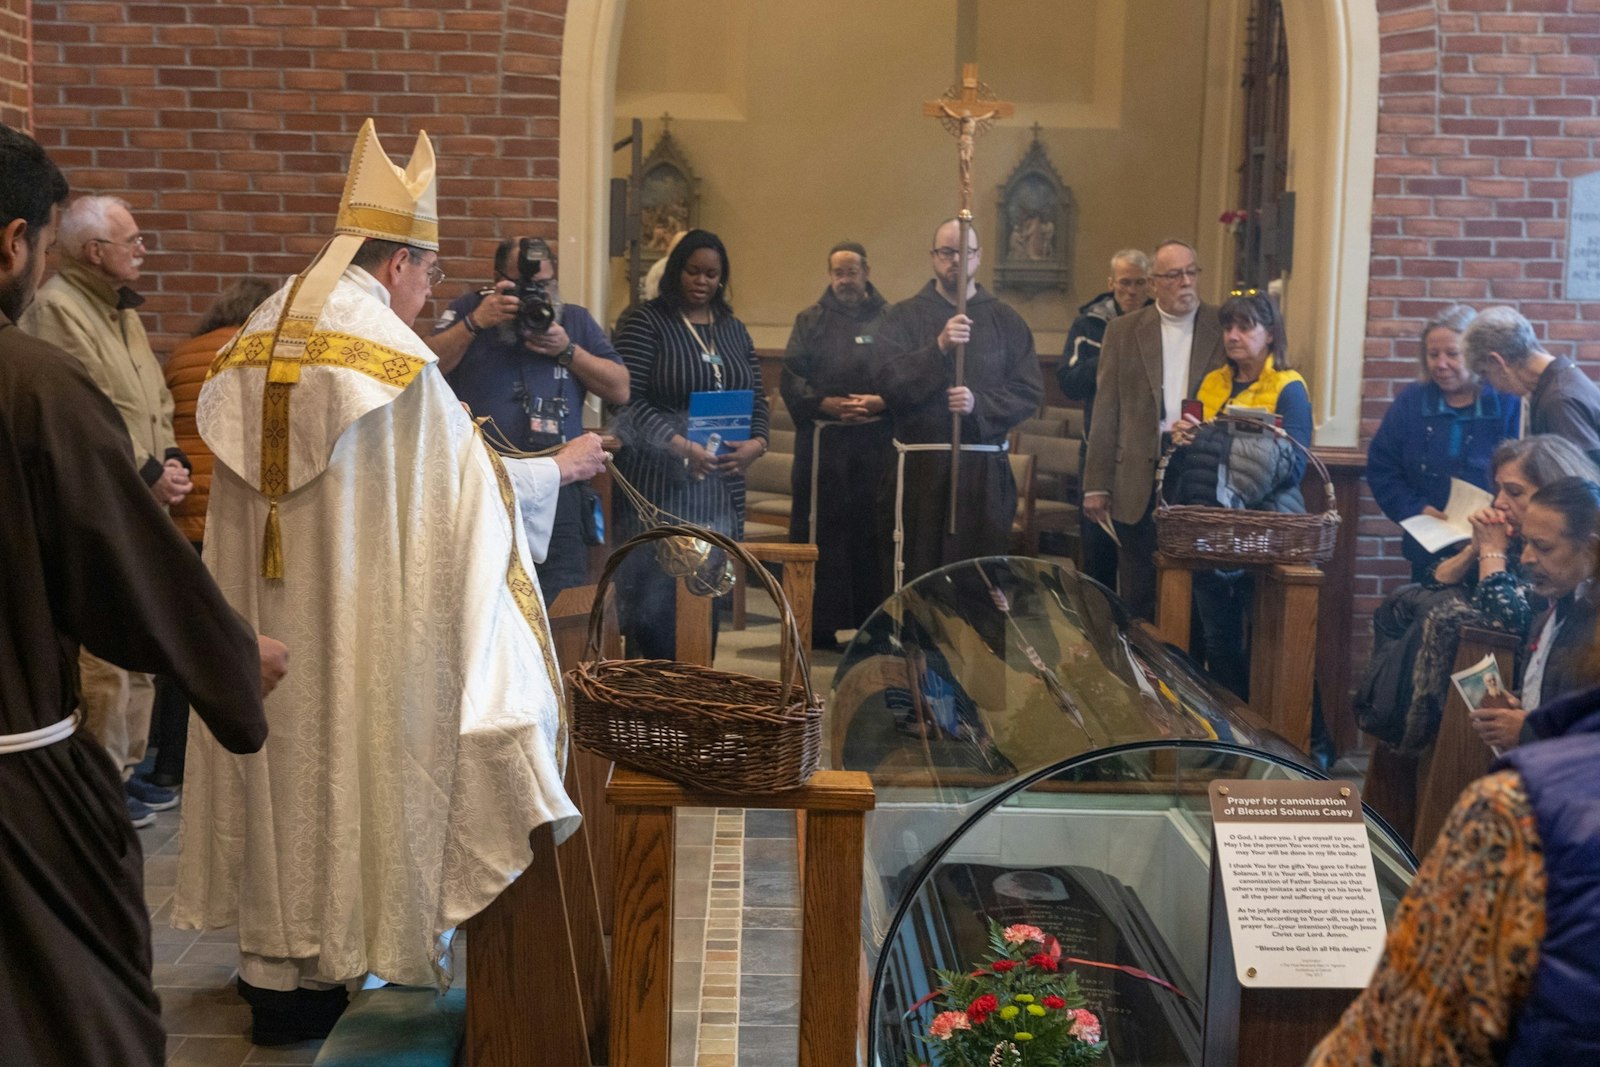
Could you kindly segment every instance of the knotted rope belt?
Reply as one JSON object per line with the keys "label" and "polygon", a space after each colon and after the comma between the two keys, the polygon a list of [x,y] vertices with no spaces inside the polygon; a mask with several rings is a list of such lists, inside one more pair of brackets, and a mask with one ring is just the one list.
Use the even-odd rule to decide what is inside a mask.
{"label": "knotted rope belt", "polygon": [[0,735],[0,755],[24,752],[49,746],[69,737],[75,732],[80,723],[80,714],[75,710],[70,716],[49,726],[25,732],[7,735]]}
{"label": "knotted rope belt", "polygon": [[817,544],[818,497],[819,489],[819,474],[821,463],[821,443],[824,429],[838,427],[851,427],[871,425],[884,421],[884,416],[874,416],[852,422],[818,419],[813,423],[813,445],[810,478],[810,507],[808,525],[808,543]]}

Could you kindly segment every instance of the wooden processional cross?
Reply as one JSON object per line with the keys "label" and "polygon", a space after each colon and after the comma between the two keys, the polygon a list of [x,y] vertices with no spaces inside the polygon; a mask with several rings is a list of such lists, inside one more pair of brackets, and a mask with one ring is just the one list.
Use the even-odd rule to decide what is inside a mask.
{"label": "wooden processional cross", "polygon": [[[972,220],[972,164],[976,135],[989,129],[995,119],[1011,116],[1015,107],[1010,103],[996,99],[988,87],[978,80],[977,63],[964,63],[960,86],[947,89],[940,99],[924,103],[923,116],[938,117],[946,130],[957,137],[959,177],[959,225],[957,314],[966,315],[968,284],[968,244]],[[956,531],[957,501],[960,460],[961,414],[956,412],[952,414],[950,492],[947,533],[953,536]],[[955,385],[964,386],[965,343],[957,345],[955,353]]]}

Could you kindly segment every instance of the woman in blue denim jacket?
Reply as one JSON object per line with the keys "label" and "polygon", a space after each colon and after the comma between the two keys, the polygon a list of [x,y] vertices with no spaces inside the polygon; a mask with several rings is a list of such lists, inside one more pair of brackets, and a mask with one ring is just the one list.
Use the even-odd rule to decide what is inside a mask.
{"label": "woman in blue denim jacket", "polygon": [[[1520,408],[1517,398],[1499,393],[1471,373],[1462,356],[1459,337],[1475,314],[1471,308],[1454,304],[1440,312],[1423,327],[1420,349],[1423,380],[1405,387],[1395,399],[1369,446],[1367,476],[1374,497],[1385,514],[1397,523],[1423,513],[1440,517],[1449,497],[1452,477],[1486,489],[1491,489],[1490,457],[1499,441],[1518,436]],[[1416,540],[1406,533],[1402,551],[1411,565],[1412,581],[1422,581],[1434,559]]]}

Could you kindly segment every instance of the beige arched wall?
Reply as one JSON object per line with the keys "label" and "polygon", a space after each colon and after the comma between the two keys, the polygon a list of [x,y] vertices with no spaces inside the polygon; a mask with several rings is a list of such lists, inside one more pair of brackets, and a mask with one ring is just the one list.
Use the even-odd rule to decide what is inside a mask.
{"label": "beige arched wall", "polygon": [[1296,192],[1294,271],[1285,289],[1285,316],[1297,365],[1309,369],[1318,445],[1355,447],[1359,442],[1364,343],[1366,328],[1379,75],[1378,19],[1374,0],[1285,0],[1284,11],[1290,61],[1290,122],[1288,187]]}
{"label": "beige arched wall", "polygon": [[[746,4],[735,0],[657,0],[639,9],[647,20],[693,9],[707,16],[694,55],[668,61],[679,86],[652,91],[641,71],[619,73],[627,0],[569,0],[563,55],[560,215],[564,287],[573,298],[612,313],[625,300],[619,266],[606,258],[607,180],[616,168],[611,146],[628,117],[668,112],[706,182],[701,216],[726,236],[737,260],[739,309],[762,345],[781,345],[793,314],[821,291],[821,252],[846,233],[869,242],[879,282],[896,298],[926,280],[926,219],[939,217],[953,198],[951,147],[932,121],[905,117],[908,109],[954,76],[955,5],[893,0],[874,5],[838,4],[837,19],[808,5],[785,32],[807,47],[767,54],[732,39],[751,36]],[[1099,58],[1098,77],[1077,81],[1078,90],[1044,102],[1037,72],[1016,79],[1019,115],[981,141],[975,206],[980,227],[993,232],[995,189],[1027,147],[1029,123],[1039,121],[1053,158],[1081,201],[1072,294],[1012,298],[1034,327],[1041,352],[1058,349],[1075,303],[1096,291],[1109,250],[1174,234],[1194,237],[1208,272],[1204,293],[1216,300],[1230,281],[1231,246],[1216,217],[1234,204],[1240,123],[1237,83],[1243,0],[1156,0],[1140,5],[1101,0],[1094,18],[1076,26],[1073,46],[1118,47],[1118,62]],[[1320,444],[1357,444],[1377,99],[1377,18],[1373,0],[1299,0],[1285,4],[1291,61],[1290,187],[1298,193],[1295,268],[1285,290],[1296,356],[1312,380]],[[904,100],[864,99],[834,91],[860,67],[839,44],[863,21],[893,19],[903,6],[896,46],[875,58],[905,83]],[[762,141],[747,127],[776,107],[811,113],[813,125],[791,121],[783,140]],[[1152,70],[1178,76],[1186,98],[1175,105],[1171,92],[1144,94]],[[793,150],[811,131],[838,146],[825,164]],[[859,181],[837,162],[863,159],[858,142],[886,162]],[[1190,182],[1140,184],[1166,160]],[[872,209],[867,193],[887,184],[895,210]],[[1113,162],[1112,149],[1144,153],[1136,163]],[[805,70],[783,76],[790,55],[804,56]],[[995,62],[985,64],[985,78],[1007,88]],[[1039,12],[1021,11],[1023,25],[1044,25]],[[683,92],[684,71],[707,71]],[[1041,12],[1060,12],[1060,3],[1032,0]],[[1185,44],[1174,56],[1160,50],[1175,39]],[[646,122],[647,148],[661,127]],[[1124,91],[1104,90],[1113,75]],[[763,25],[779,15],[762,7]]]}

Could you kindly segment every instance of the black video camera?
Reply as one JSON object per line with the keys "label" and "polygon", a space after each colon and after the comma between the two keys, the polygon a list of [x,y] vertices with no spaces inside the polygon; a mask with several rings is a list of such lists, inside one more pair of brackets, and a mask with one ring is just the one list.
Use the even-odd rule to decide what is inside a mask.
{"label": "black video camera", "polygon": [[536,237],[525,237],[520,240],[516,263],[518,279],[515,293],[520,303],[515,322],[519,338],[526,341],[544,334],[557,319],[558,309],[551,298],[544,281],[538,279],[543,263],[551,258],[548,246],[544,240]]}

